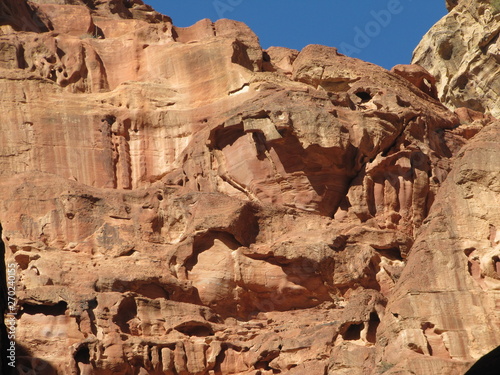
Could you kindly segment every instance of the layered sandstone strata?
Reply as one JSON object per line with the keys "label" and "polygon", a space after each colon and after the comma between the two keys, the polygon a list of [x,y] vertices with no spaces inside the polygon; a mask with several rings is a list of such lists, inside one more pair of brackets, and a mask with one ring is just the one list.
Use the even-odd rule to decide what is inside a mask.
{"label": "layered sandstone strata", "polygon": [[0,220],[7,249],[5,261],[18,263],[18,369],[46,374],[301,374],[458,374],[500,343],[498,289],[500,274],[497,203],[499,166],[498,123],[491,117],[464,107],[453,113],[438,101],[440,91],[433,76],[421,67],[400,65],[390,71],[340,54],[333,48],[311,45],[299,52],[282,48],[261,49],[258,39],[243,23],[203,20],[188,28],[179,28],[140,1],[3,1],[1,6],[0,47],[0,100],[2,104],[0,155]]}

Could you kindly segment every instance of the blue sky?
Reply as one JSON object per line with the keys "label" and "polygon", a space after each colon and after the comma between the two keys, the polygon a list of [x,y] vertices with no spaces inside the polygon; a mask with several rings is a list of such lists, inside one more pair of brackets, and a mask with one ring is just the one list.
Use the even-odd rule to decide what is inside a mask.
{"label": "blue sky", "polygon": [[321,44],[338,48],[342,53],[377,64],[389,69],[396,64],[410,62],[413,50],[429,28],[447,13],[444,0],[283,0],[143,0],[158,11],[171,17],[176,26],[186,27],[203,18],[208,18],[214,21],[220,18],[229,18],[244,22],[251,27],[258,36],[263,48],[271,46],[281,46],[300,50],[308,44]]}

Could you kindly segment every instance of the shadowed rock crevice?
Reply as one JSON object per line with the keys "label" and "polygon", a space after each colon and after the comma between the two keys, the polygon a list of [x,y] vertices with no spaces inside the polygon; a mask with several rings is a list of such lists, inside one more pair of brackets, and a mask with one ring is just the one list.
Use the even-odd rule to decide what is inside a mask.
{"label": "shadowed rock crevice", "polygon": [[50,315],[54,316],[65,315],[68,307],[67,303],[65,301],[61,301],[56,304],[52,305],[45,305],[25,303],[26,304],[21,305],[20,314],[27,314],[32,315],[39,314]]}
{"label": "shadowed rock crevice", "polygon": [[137,317],[137,305],[133,297],[126,297],[121,301],[116,314],[113,318],[113,322],[118,325],[122,332],[130,334],[130,328],[129,321]]}

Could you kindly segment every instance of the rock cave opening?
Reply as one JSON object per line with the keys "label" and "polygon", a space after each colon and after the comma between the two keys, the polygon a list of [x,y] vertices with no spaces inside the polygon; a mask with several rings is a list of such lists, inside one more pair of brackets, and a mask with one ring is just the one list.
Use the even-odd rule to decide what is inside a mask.
{"label": "rock cave opening", "polygon": [[373,344],[375,344],[377,339],[377,331],[380,323],[380,319],[377,313],[373,311],[370,315],[370,319],[368,323],[368,328],[366,337],[367,341]]}
{"label": "rock cave opening", "polygon": [[361,339],[361,332],[365,324],[361,323],[351,323],[347,329],[342,335],[342,338],[347,341],[356,341]]}
{"label": "rock cave opening", "polygon": [[25,303],[21,306],[20,313],[23,314],[27,314],[31,315],[40,314],[56,316],[65,315],[69,305],[65,301],[61,301],[52,305],[37,304],[29,303]]}
{"label": "rock cave opening", "polygon": [[129,322],[137,316],[137,304],[134,297],[130,296],[126,297],[121,301],[116,314],[112,319],[115,324],[119,326],[122,332],[130,334],[131,332]]}
{"label": "rock cave opening", "polygon": [[372,96],[369,92],[363,91],[359,91],[355,93],[356,96],[361,99],[361,103],[365,103],[369,102],[372,98]]}

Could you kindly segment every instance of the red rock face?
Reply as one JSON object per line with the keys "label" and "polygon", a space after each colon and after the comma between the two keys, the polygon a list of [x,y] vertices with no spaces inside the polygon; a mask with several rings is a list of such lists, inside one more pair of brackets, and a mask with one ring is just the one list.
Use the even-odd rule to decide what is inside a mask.
{"label": "red rock face", "polygon": [[4,1],[1,6],[0,47],[0,99],[2,106],[0,141],[0,217],[6,264],[17,264],[17,371],[45,374],[303,374],[458,374],[500,343],[497,297],[500,217],[493,208],[498,201],[498,124],[492,117],[464,108],[452,113],[438,101],[434,77],[419,66],[397,66],[391,71],[339,54],[336,49],[311,44],[300,52],[281,48],[261,49],[257,38],[243,23],[205,20],[181,29],[140,1]]}

